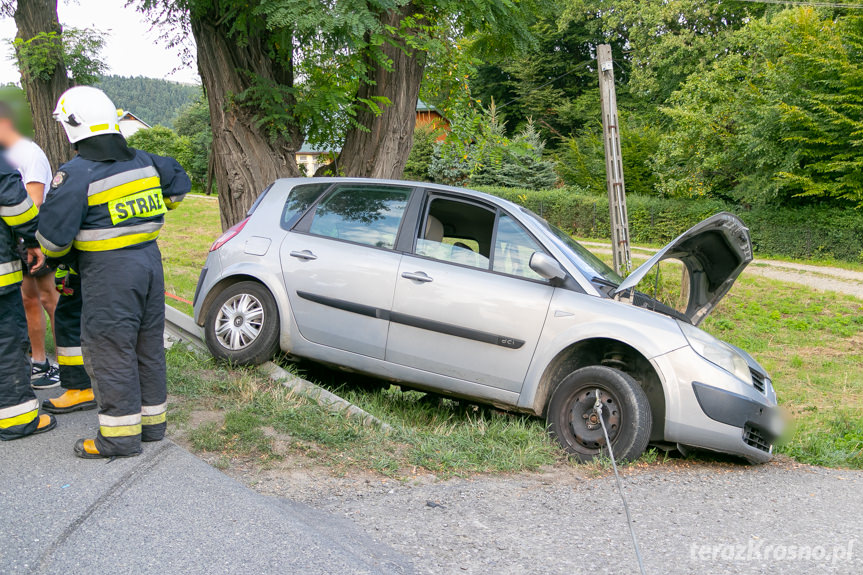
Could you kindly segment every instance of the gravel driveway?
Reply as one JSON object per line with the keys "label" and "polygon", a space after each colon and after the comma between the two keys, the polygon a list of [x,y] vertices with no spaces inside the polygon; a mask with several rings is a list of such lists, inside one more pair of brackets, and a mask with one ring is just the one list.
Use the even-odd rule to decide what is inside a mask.
{"label": "gravel driveway", "polygon": [[[321,470],[302,469],[239,473],[240,478],[261,492],[291,498],[349,518],[373,538],[412,558],[417,573],[530,574],[634,573],[638,571],[621,504],[611,472],[592,472],[578,467],[560,466],[542,473],[437,481],[422,477],[406,481],[383,480],[375,476],[336,478]],[[765,466],[679,461],[626,470],[623,480],[648,574],[727,573],[863,573],[863,472],[826,469],[802,465],[783,458]]]}

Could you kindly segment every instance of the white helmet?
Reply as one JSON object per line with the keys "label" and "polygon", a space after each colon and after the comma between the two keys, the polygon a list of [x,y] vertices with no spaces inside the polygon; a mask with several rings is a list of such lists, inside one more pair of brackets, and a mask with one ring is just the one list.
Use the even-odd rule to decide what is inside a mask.
{"label": "white helmet", "polygon": [[106,134],[120,134],[119,123],[120,112],[106,94],[97,88],[86,86],[77,86],[68,90],[61,96],[53,113],[54,119],[61,123],[66,132],[68,139],[72,143],[94,136]]}

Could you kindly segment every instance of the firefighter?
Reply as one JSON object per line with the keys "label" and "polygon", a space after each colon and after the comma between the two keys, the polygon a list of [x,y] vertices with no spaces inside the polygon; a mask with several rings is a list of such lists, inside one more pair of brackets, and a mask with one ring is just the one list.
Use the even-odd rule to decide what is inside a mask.
{"label": "firefighter", "polygon": [[85,370],[80,340],[81,328],[81,313],[82,301],[79,276],[75,268],[78,265],[68,258],[67,263],[59,265],[55,273],[55,284],[60,296],[55,313],[54,331],[61,385],[66,391],[59,397],[42,401],[42,411],[54,414],[62,414],[91,409],[97,407],[90,379]]}
{"label": "firefighter", "polygon": [[165,358],[163,344],[164,316],[164,283],[161,256],[156,241],[167,210],[175,208],[192,186],[187,175],[175,160],[129,148],[119,131],[118,112],[109,98],[100,90],[90,87],[73,87],[61,96],[54,112],[78,155],[58,169],[40,214],[38,238],[47,257],[62,262],[71,255],[77,262],[82,302],[81,341],[83,361],[91,381],[98,408],[99,430],[94,439],[79,439],[73,449],[81,458],[106,458],[135,456],[141,452],[141,441],[160,441],[165,434],[167,398]]}
{"label": "firefighter", "polygon": [[56,427],[56,419],[51,415],[38,413],[39,404],[30,384],[31,374],[31,364],[28,357],[29,339],[20,286],[23,277],[22,262],[16,251],[16,236],[22,237],[27,253],[27,264],[31,271],[38,271],[44,264],[44,257],[39,253],[35,235],[37,227],[38,210],[25,189],[18,171],[0,156],[0,254],[0,440],[10,440],[48,431]]}

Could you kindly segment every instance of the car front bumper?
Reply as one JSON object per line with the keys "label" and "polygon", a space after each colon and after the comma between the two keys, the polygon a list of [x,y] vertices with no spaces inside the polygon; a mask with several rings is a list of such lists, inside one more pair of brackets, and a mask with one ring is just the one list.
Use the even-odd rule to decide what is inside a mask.
{"label": "car front bumper", "polygon": [[704,359],[688,346],[654,358],[653,363],[663,376],[666,386],[666,418],[664,436],[666,442],[737,455],[755,463],[767,462],[772,458],[773,445],[782,432],[782,422],[770,381],[766,381],[767,388],[762,392]]}

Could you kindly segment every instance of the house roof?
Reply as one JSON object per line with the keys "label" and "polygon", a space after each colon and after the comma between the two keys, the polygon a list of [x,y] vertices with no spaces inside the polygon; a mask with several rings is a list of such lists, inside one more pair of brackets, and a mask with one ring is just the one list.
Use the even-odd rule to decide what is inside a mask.
{"label": "house roof", "polygon": [[129,111],[125,111],[121,117],[120,116],[120,121],[129,120],[136,121],[142,124],[148,128],[152,127],[141,119]]}

